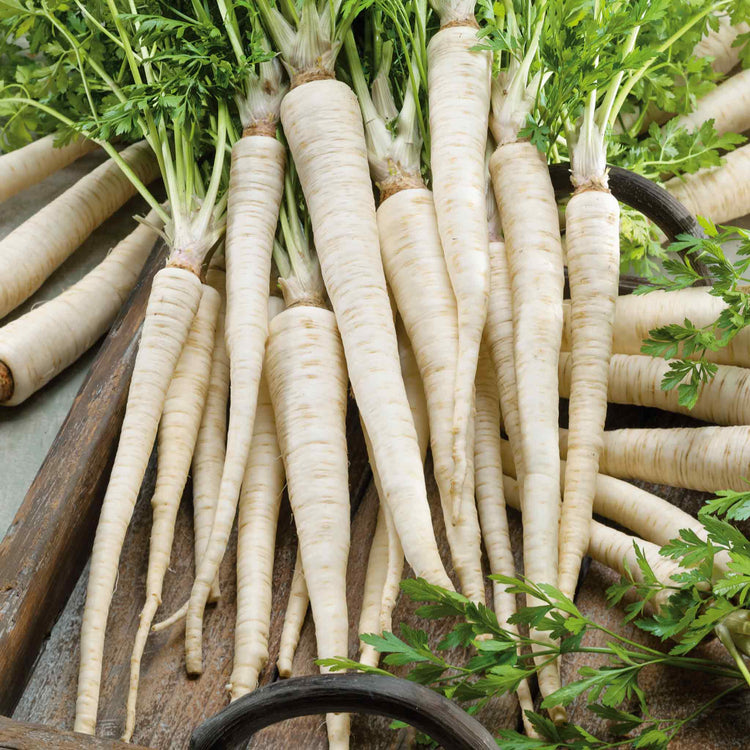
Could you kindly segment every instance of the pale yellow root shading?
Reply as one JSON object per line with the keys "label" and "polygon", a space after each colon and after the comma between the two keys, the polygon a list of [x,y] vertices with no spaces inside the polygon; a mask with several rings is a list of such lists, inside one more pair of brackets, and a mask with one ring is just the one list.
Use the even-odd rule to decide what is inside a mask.
{"label": "pale yellow root shading", "polygon": [[227,209],[226,258],[227,277],[226,341],[230,364],[231,397],[225,461],[210,538],[196,574],[186,616],[186,669],[189,674],[200,674],[202,670],[202,627],[204,610],[223,557],[234,520],[251,441],[257,396],[268,329],[268,303],[272,248],[283,187],[285,152],[282,143],[271,136],[244,136],[233,146]]}
{"label": "pale yellow root shading", "polygon": [[294,88],[282,101],[281,119],[306,198],[322,273],[341,335],[354,395],[370,436],[383,487],[386,504],[391,512],[406,556],[416,575],[448,588],[453,588],[442,564],[432,528],[421,457],[400,371],[395,331],[381,262],[374,205],[361,112],[355,96],[349,87],[335,80],[315,80]]}
{"label": "pale yellow root shading", "polygon": [[743,22],[733,26],[730,17],[722,14],[719,18],[719,29],[709,29],[695,46],[694,53],[697,57],[713,57],[712,67],[717,73],[726,74],[738,65],[742,46],[734,46],[734,42],[740,34],[745,34],[750,30],[750,26]]}
{"label": "pale yellow root shading", "polygon": [[[0,318],[5,316],[36,291],[55,269],[75,251],[92,232],[135,194],[137,190],[111,158],[95,169],[41,209],[0,241],[0,257],[4,260],[0,269]],[[127,161],[134,173],[146,184],[154,180],[159,174],[157,162],[149,146],[144,141],[130,146],[122,152],[122,158]]]}
{"label": "pale yellow root shading", "polygon": [[569,410],[569,447],[560,526],[559,555],[559,590],[569,598],[574,598],[581,562],[586,552],[601,442],[607,408],[607,380],[612,349],[612,336],[619,277],[619,203],[610,193],[600,190],[587,190],[573,194],[566,209],[566,243],[571,302],[571,353],[572,365]]}
{"label": "pale yellow root shading", "polygon": [[386,277],[395,297],[405,331],[414,348],[418,372],[426,386],[434,466],[451,554],[462,592],[470,598],[484,600],[484,583],[481,568],[480,530],[473,497],[473,478],[468,477],[464,485],[466,500],[461,517],[454,523],[451,489],[453,474],[453,427],[458,339],[458,323],[455,300],[440,241],[432,196],[430,190],[417,188],[399,191],[382,203],[377,212],[381,251]]}
{"label": "pale yellow root shading", "polygon": [[279,653],[277,661],[277,668],[281,677],[285,678],[292,676],[293,661],[309,603],[309,596],[302,566],[301,555],[298,547],[288,601],[280,640]]}
{"label": "pale yellow root shading", "polygon": [[[599,473],[597,477],[593,508],[595,513],[628,529],[640,537],[661,547],[677,537],[681,529],[691,529],[702,539],[707,539],[706,529],[699,520],[662,498],[622,480]],[[511,452],[506,441],[502,441],[503,472],[515,478],[515,469]],[[724,550],[715,554],[714,563],[716,573],[723,574],[728,570],[729,556]],[[564,481],[566,462],[561,460],[561,472]]]}
{"label": "pale yellow root shading", "polygon": [[57,148],[53,146],[58,134],[49,134],[25,146],[0,156],[0,203],[14,195],[40,182],[48,176],[62,169],[97,147],[95,142],[76,137],[70,144]]}
{"label": "pale yellow root shading", "polygon": [[706,120],[714,119],[714,128],[720,135],[726,133],[742,133],[750,128],[750,69],[745,69],[731,76],[698,100],[696,107],[693,111],[678,118],[678,125],[685,128],[689,131],[697,130]]}
{"label": "pale yellow root shading", "polygon": [[[156,231],[149,226],[141,224],[113,248],[97,266],[76,283],[53,299],[31,310],[19,318],[0,328],[0,361],[11,371],[14,387],[11,397],[0,403],[4,406],[14,406],[20,404],[75,361],[97,341],[109,328],[137,280],[140,272],[157,238]],[[154,211],[146,219],[151,225],[160,223]]]}
{"label": "pale yellow root shading", "polygon": [[[211,370],[206,401],[195,447],[192,465],[193,510],[195,570],[197,570],[207,547],[218,497],[225,456],[227,425],[227,407],[229,392],[229,363],[225,341],[226,273],[223,269],[211,267],[207,274],[207,283],[219,292],[222,302],[217,321],[212,356]],[[213,582],[208,602],[216,602],[221,598],[218,574]]]}
{"label": "pale yellow root shading", "polygon": [[235,633],[234,665],[228,686],[233,701],[257,687],[259,674],[268,661],[268,642],[270,627],[274,554],[279,507],[284,487],[284,469],[276,433],[276,425],[268,386],[262,376],[258,397],[252,442],[239,502],[237,569],[237,611]]}
{"label": "pale yellow root shading", "polygon": [[664,183],[664,187],[694,215],[707,217],[717,223],[724,223],[741,217],[750,212],[750,143],[723,155],[724,163],[717,167],[704,168],[695,173],[675,177]]}
{"label": "pale yellow root shading", "polygon": [[[617,298],[613,345],[613,352],[625,354],[640,354],[644,339],[649,338],[649,330],[671,324],[683,324],[686,317],[697,327],[712,325],[726,306],[721,298],[711,295],[706,287],[694,287],[676,291],[653,291],[644,296],[636,295],[624,295]],[[750,367],[750,327],[741,331],[725,346],[716,351],[707,351],[705,355],[708,360],[716,363]],[[564,351],[570,351],[570,325],[569,304],[565,304],[565,329],[561,346]]]}
{"label": "pale yellow root shading", "polygon": [[[614,354],[610,362],[607,399],[610,403],[627,404],[661,409],[665,411],[679,413],[719,425],[750,425],[750,369],[728,365],[719,365],[716,374],[707,382],[700,386],[698,401],[692,409],[678,403],[679,394],[676,388],[664,391],[661,387],[662,378],[669,372],[669,360],[643,355],[630,355]],[[569,353],[562,352],[560,358],[559,373],[560,395],[565,398],[569,396],[571,360]]]}
{"label": "pale yellow root shading", "polygon": [[439,30],[428,43],[428,86],[433,188],[438,227],[452,287],[455,294],[458,318],[458,353],[454,385],[452,513],[453,520],[457,521],[461,514],[461,505],[468,494],[463,491],[464,483],[471,473],[469,464],[473,454],[468,445],[468,434],[473,403],[473,389],[481,338],[487,314],[489,283],[488,233],[485,196],[486,177],[485,154],[490,104],[491,53],[471,49],[478,44],[476,27],[470,26],[454,26]]}
{"label": "pale yellow root shading", "polygon": [[[744,478],[750,479],[750,427],[743,426],[711,427],[694,428],[656,428],[606,430],[600,462],[600,472],[613,476],[708,492],[730,489],[738,491],[747,491],[748,485]],[[561,429],[561,454],[567,451],[567,433]]]}
{"label": "pale yellow root shading", "polygon": [[[491,573],[514,577],[516,573],[503,492],[503,469],[501,459],[500,423],[500,406],[496,378],[485,338],[480,352],[476,380],[475,458],[474,462],[476,499],[484,542],[490,566]],[[516,595],[508,592],[503,584],[492,581],[494,609],[501,627],[518,634],[518,627],[507,620],[516,612]],[[536,736],[536,732],[524,713],[535,709],[528,682],[524,680],[518,685],[517,696],[521,708],[525,731],[530,736]]]}
{"label": "pale yellow root shading", "polygon": [[129,390],[127,405],[111,476],[104,499],[92,553],[86,600],[81,627],[80,664],[76,708],[75,731],[91,735],[95,730],[100,686],[106,622],[117,575],[119,559],[126,533],[154,443],[168,388],[201,299],[202,287],[200,281],[192,272],[178,268],[168,267],[155,274]]}
{"label": "pale yellow root shading", "polygon": [[[298,534],[301,557],[315,622],[318,659],[348,655],[348,623],[346,593],[346,574],[350,536],[350,517],[346,431],[347,375],[343,349],[333,314],[325,309],[303,305],[287,309],[271,322],[267,354],[268,380],[278,432],[278,440],[284,460],[289,496]],[[328,714],[327,719],[329,745],[334,748],[348,748],[349,718],[346,714]]]}
{"label": "pale yellow root shading", "polygon": [[[587,553],[595,560],[622,574],[626,574],[626,566],[636,581],[643,580],[633,546],[634,541],[638,544],[659,580],[668,585],[674,585],[671,576],[684,570],[674,561],[659,554],[659,546],[628,535],[592,520],[588,536],[589,542]],[[504,476],[504,493],[509,506],[519,510],[518,487],[516,481],[508,476]],[[657,607],[662,605],[672,592],[660,592],[652,601]]]}
{"label": "pale yellow root shading", "polygon": [[[558,400],[557,367],[562,329],[563,259],[557,208],[546,162],[535,146],[527,142],[513,142],[498,146],[490,161],[490,172],[504,234],[512,289],[514,350],[521,446],[524,468],[522,497],[524,505],[523,539],[525,575],[534,582],[558,585],[558,523],[560,515],[560,479],[558,439]],[[539,673],[541,695],[549,695],[560,687],[559,667],[556,662]],[[562,719],[562,712],[555,710],[555,718]]]}
{"label": "pale yellow root shading", "polygon": [[164,580],[170,561],[176,518],[190,466],[207,394],[216,324],[221,302],[220,292],[204,284],[200,303],[168,388],[158,432],[158,461],[154,492],[151,501],[153,515],[146,583],[146,600],[141,613],[130,662],[130,680],[127,700],[126,723],[122,739],[129,742],[135,729],[137,698],[142,658],[153,619],[161,603]]}

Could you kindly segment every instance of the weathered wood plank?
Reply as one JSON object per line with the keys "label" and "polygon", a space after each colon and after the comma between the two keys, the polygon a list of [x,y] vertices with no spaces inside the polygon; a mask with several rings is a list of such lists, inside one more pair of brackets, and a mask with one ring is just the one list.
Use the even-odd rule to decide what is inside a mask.
{"label": "weathered wood plank", "polygon": [[64,732],[40,725],[18,722],[0,715],[0,750],[148,750],[142,747],[115,741],[98,739],[84,735]]}
{"label": "weathered wood plank", "polygon": [[127,303],[104,342],[92,368],[0,547],[0,712],[11,713],[22,692],[41,645],[71,593],[88,557],[101,501],[113,458],[138,343],[138,334],[154,274],[163,262],[165,250],[161,243],[154,251]]}

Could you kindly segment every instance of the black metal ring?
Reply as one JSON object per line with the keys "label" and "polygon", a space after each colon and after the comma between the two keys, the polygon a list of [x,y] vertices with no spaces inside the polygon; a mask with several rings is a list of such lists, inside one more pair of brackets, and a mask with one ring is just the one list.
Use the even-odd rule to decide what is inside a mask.
{"label": "black metal ring", "polygon": [[195,729],[191,737],[190,750],[227,750],[248,741],[259,730],[284,720],[302,716],[338,712],[376,714],[403,721],[427,734],[442,746],[451,750],[497,750],[497,744],[490,733],[475,719],[453,702],[423,686],[404,679],[379,675],[350,673],[319,675],[295,678],[276,682],[242,697]]}

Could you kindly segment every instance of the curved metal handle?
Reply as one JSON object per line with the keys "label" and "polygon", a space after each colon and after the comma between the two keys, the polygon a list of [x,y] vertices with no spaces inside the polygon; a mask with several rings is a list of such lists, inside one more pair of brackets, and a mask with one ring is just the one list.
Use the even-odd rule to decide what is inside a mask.
{"label": "curved metal handle", "polygon": [[284,720],[301,716],[340,712],[384,715],[410,724],[450,750],[497,750],[497,744],[490,733],[475,719],[453,702],[423,686],[401,678],[367,674],[327,674],[283,680],[257,690],[239,699],[195,729],[191,737],[190,750],[225,750],[247,741],[259,730]]}

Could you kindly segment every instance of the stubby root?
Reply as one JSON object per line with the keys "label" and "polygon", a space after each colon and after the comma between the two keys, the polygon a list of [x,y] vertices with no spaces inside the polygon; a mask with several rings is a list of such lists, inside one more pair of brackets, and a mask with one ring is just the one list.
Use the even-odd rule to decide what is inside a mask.
{"label": "stubby root", "polygon": [[10,369],[0,360],[0,403],[3,403],[7,401],[13,396],[14,390],[14,380]]}

